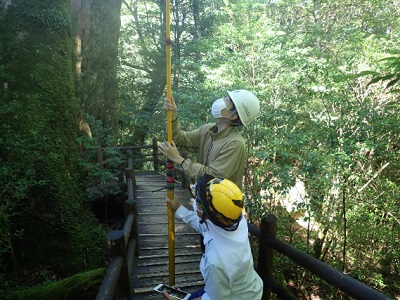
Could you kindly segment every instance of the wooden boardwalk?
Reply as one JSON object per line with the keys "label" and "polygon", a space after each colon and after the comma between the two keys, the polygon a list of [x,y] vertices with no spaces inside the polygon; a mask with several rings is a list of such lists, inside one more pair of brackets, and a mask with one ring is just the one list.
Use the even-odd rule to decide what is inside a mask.
{"label": "wooden boardwalk", "polygon": [[[168,220],[166,203],[165,199],[167,194],[167,190],[162,188],[166,186],[166,180],[165,176],[155,172],[136,173],[138,216],[139,246],[139,257],[135,258],[132,281],[133,299],[165,299],[158,293],[152,290],[157,284],[162,283],[169,284],[168,249]],[[175,220],[175,280],[176,286],[189,292],[193,292],[198,289],[203,285],[203,279],[199,269],[199,264],[201,257],[200,241],[199,234],[187,225],[182,222]],[[192,208],[191,195],[189,190],[175,186],[175,194],[181,204],[189,208]]]}

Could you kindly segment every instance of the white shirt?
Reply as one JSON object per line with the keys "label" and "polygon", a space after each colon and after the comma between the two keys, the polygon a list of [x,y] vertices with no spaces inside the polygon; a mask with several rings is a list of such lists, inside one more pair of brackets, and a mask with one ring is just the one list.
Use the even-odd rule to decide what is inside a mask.
{"label": "white shirt", "polygon": [[210,220],[206,220],[207,224],[200,224],[200,219],[195,212],[187,209],[181,205],[175,213],[175,218],[184,222],[203,235],[205,247],[205,252],[202,257],[200,264],[200,270],[204,278],[205,284],[205,293],[202,297],[202,300],[257,300],[262,298],[263,282],[254,269],[253,262],[248,236],[247,222],[243,217],[236,231],[227,231],[215,225]]}

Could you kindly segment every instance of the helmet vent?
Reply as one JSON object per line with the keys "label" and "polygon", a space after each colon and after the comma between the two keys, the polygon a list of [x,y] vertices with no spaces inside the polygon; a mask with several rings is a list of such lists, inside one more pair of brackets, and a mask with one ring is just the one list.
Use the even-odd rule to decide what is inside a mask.
{"label": "helmet vent", "polygon": [[243,201],[241,200],[236,200],[232,199],[232,201],[234,204],[235,205],[241,208],[243,208]]}

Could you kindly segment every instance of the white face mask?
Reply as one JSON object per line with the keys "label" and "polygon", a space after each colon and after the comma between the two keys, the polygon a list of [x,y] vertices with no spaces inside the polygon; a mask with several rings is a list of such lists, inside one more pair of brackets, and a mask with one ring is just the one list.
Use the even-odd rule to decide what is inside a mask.
{"label": "white face mask", "polygon": [[211,113],[214,119],[223,117],[221,113],[224,108],[225,110],[226,106],[225,102],[223,98],[221,98],[216,100],[215,100],[213,104],[211,109]]}

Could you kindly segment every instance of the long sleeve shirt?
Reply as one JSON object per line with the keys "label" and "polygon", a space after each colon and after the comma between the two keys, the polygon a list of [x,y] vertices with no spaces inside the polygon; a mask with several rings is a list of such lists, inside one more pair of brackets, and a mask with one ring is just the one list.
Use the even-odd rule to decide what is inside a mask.
{"label": "long sleeve shirt", "polygon": [[[182,206],[175,212],[175,218],[184,222],[203,235],[206,247],[200,263],[200,270],[204,278],[205,284],[205,294],[202,295],[202,300],[257,300],[262,298],[263,282],[254,269],[250,247],[247,234],[247,222],[243,217],[237,231],[229,232],[228,236],[237,234],[244,235],[238,239],[244,241],[239,249],[245,249],[245,253],[237,253],[237,248],[230,247],[230,243],[223,242],[223,246],[214,240],[215,236],[212,235],[206,223],[200,224],[200,220],[196,213]],[[233,269],[229,266],[232,264],[236,266]],[[223,253],[223,259],[221,259],[221,253]],[[239,256],[245,259],[238,259]]]}
{"label": "long sleeve shirt", "polygon": [[172,125],[173,133],[173,139],[178,148],[185,148],[190,152],[197,153],[197,162],[187,158],[182,165],[182,167],[189,177],[196,179],[205,174],[228,179],[235,183],[241,190],[243,180],[245,161],[245,141],[237,127],[228,127],[220,132],[216,132],[215,124],[206,124],[195,130],[186,132],[183,132],[178,118]]}

